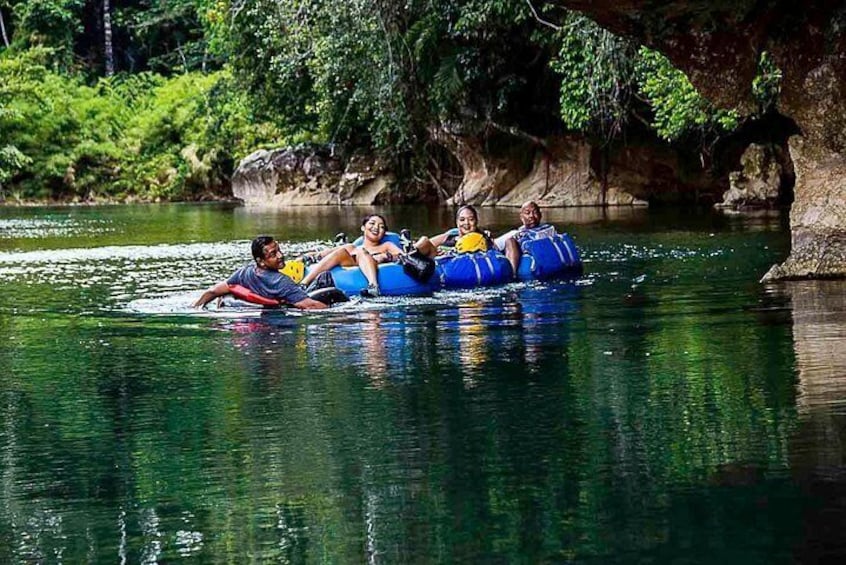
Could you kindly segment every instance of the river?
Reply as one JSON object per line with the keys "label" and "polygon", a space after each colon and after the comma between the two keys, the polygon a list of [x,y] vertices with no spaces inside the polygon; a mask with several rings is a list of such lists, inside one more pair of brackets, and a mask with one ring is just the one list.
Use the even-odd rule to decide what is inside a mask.
{"label": "river", "polygon": [[[846,557],[846,285],[841,281],[758,284],[759,277],[790,250],[786,215],[727,216],[709,211],[545,209],[545,218],[573,236],[586,263],[579,280],[510,285],[481,292],[445,292],[422,298],[364,300],[322,313],[193,311],[189,306],[202,290],[249,260],[249,239],[260,232],[274,234],[290,254],[312,248],[342,229],[354,235],[363,209],[309,208],[270,212],[217,204],[0,209],[0,562],[334,562],[814,563]],[[381,208],[392,226],[430,234],[451,224],[450,212],[434,208]],[[481,224],[498,233],[517,223],[516,209],[480,210]]]}

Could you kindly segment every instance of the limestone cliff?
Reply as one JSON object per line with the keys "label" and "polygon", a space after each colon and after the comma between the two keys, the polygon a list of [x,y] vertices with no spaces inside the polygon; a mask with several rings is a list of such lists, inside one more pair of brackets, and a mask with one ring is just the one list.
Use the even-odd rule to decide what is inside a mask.
{"label": "limestone cliff", "polygon": [[232,185],[233,195],[249,206],[322,205],[368,205],[389,203],[401,197],[393,174],[372,157],[354,156],[349,159],[343,159],[322,147],[303,147],[256,151],[241,161],[233,176]]}
{"label": "limestone cliff", "polygon": [[576,136],[557,136],[531,140],[513,136],[505,138],[451,132],[441,129],[433,132],[433,137],[454,155],[463,172],[463,180],[447,204],[469,203],[477,205],[518,206],[528,200],[534,200],[544,206],[645,206],[648,201],[674,202],[704,200],[715,202],[725,189],[720,179],[711,178],[697,163],[693,174],[684,173],[688,166],[683,155],[657,139],[640,143],[632,142],[601,148],[591,146],[584,138]]}
{"label": "limestone cliff", "polygon": [[795,185],[795,175],[792,163],[785,154],[785,150],[775,144],[762,145],[753,143],[748,146],[740,159],[740,170],[731,172],[729,176],[730,187],[716,207],[738,210],[745,210],[765,208],[774,208],[789,203],[792,196],[792,190],[786,195],[786,187]]}
{"label": "limestone cliff", "polygon": [[488,206],[519,206],[527,200],[535,200],[543,206],[644,206],[649,201],[677,202],[696,201],[716,202],[725,189],[724,184],[704,173],[698,163],[693,174],[685,174],[685,159],[668,145],[657,142],[624,144],[599,150],[577,136],[562,136],[530,141],[509,135],[500,137],[441,132],[433,132],[433,136],[454,158],[459,181],[451,187],[439,186],[437,190],[426,184],[398,183],[394,175],[376,159],[359,155],[346,159],[333,155],[325,148],[317,147],[257,151],[241,161],[233,177],[233,194],[248,205],[275,207],[297,205],[367,205],[393,203],[437,201],[451,205],[465,203]]}

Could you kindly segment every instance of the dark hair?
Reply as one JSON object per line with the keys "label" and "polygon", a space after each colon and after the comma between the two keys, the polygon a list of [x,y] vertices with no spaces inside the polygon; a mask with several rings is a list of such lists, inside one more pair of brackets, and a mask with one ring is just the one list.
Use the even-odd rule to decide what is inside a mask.
{"label": "dark hair", "polygon": [[253,258],[257,261],[264,259],[264,247],[268,245],[274,241],[274,237],[267,235],[260,235],[253,239],[251,245],[251,250]]}
{"label": "dark hair", "polygon": [[385,217],[380,214],[374,213],[373,214],[369,214],[364,217],[361,223],[362,227],[366,225],[366,224],[371,218],[376,217],[380,218],[385,226],[385,230],[387,231],[388,229],[388,225],[386,220]]}
{"label": "dark hair", "polygon": [[478,222],[478,214],[476,210],[473,206],[468,204],[469,205],[464,205],[460,207],[457,211],[455,217],[457,222],[458,217],[461,212],[465,210],[469,210],[473,215],[475,220]]}

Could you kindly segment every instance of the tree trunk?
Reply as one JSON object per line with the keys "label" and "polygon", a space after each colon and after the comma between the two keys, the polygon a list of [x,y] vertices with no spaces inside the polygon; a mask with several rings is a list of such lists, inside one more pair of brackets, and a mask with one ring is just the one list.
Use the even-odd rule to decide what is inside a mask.
{"label": "tree trunk", "polygon": [[2,9],[0,9],[0,31],[2,34],[3,43],[7,49],[9,46],[9,42],[6,31],[2,13]]}
{"label": "tree trunk", "polygon": [[110,11],[110,0],[103,0],[103,17],[105,61],[105,72],[106,76],[110,76],[114,75],[114,57],[112,39],[112,31]]}

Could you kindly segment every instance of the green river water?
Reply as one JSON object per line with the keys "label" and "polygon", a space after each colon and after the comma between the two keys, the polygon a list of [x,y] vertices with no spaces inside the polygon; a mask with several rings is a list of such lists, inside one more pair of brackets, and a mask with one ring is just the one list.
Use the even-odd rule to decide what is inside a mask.
{"label": "green river water", "polygon": [[[545,210],[546,218],[574,236],[585,261],[585,275],[575,281],[511,285],[481,292],[447,292],[424,298],[366,300],[318,314],[192,311],[188,305],[207,287],[249,260],[249,239],[262,232],[274,234],[291,253],[311,248],[341,229],[354,233],[362,210],[321,207],[262,213],[228,205],[165,205],[86,208],[0,208],[0,563],[265,563],[456,563],[840,563],[846,554],[846,284],[835,281],[761,285],[757,279],[790,250],[786,217],[772,214],[749,217],[700,212],[632,210]],[[381,209],[393,227],[408,227],[417,234],[437,232],[451,224],[451,212],[432,208]],[[516,209],[481,210],[481,224],[498,232],[516,224]]]}

